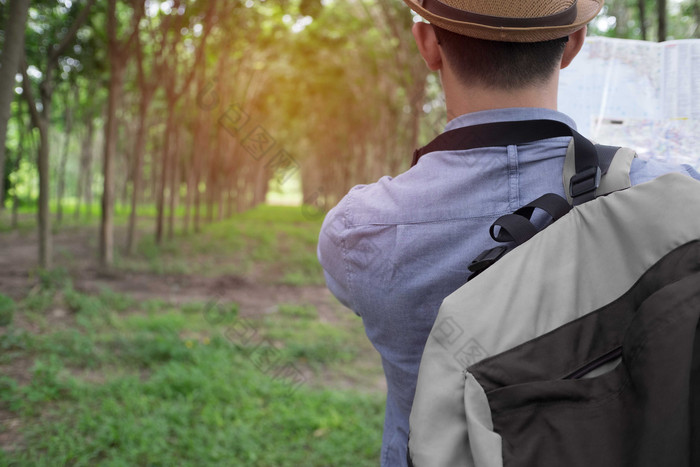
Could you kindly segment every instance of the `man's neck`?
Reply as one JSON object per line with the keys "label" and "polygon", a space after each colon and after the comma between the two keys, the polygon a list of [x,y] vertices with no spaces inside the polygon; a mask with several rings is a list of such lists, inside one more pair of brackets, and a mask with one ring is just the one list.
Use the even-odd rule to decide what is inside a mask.
{"label": "man's neck", "polygon": [[448,121],[464,114],[487,110],[520,107],[536,107],[557,110],[557,100],[558,74],[556,74],[550,82],[540,86],[535,86],[513,90],[502,90],[480,86],[466,86],[455,81],[452,77],[443,75],[442,80],[446,100]]}

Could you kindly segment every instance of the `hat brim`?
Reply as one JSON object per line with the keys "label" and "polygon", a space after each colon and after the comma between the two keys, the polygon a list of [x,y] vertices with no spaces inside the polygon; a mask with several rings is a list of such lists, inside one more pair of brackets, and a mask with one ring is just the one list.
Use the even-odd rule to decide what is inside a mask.
{"label": "hat brim", "polygon": [[567,36],[582,28],[598,15],[603,5],[603,0],[578,0],[576,18],[573,23],[560,26],[546,26],[522,28],[516,27],[501,27],[489,26],[477,23],[463,22],[440,16],[429,11],[421,5],[421,0],[404,0],[407,5],[420,16],[437,26],[458,34],[485,40],[515,42],[538,42],[551,40]]}

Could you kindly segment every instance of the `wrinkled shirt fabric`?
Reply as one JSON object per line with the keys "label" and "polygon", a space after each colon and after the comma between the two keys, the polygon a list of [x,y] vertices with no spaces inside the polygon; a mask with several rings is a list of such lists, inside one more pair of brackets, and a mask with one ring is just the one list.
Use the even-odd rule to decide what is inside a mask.
{"label": "wrinkled shirt fabric", "polygon": [[[381,457],[381,466],[407,466],[406,453],[410,412],[415,390],[421,354],[443,299],[464,284],[469,274],[467,266],[481,252],[496,245],[489,235],[489,227],[498,217],[512,212],[545,193],[556,193],[564,197],[562,170],[570,137],[558,137],[527,144],[467,150],[433,152],[422,157],[416,166],[396,177],[385,176],[375,183],[356,186],[326,216],[319,239],[318,256],[324,270],[328,287],[338,300],[361,317],[369,339],[380,354],[387,383],[387,399]],[[558,120],[575,128],[575,123],[567,116],[554,110],[531,108],[493,110],[463,115],[449,122],[445,130],[491,122],[542,119]],[[635,159],[630,174],[633,186],[669,172],[684,172],[700,180],[700,176],[693,168]]]}

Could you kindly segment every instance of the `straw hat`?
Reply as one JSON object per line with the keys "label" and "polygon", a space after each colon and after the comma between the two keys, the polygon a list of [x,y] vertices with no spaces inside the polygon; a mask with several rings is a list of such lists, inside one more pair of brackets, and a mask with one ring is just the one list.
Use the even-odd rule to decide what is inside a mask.
{"label": "straw hat", "polygon": [[583,27],[595,17],[602,8],[604,0],[404,0],[411,9],[434,25],[462,35],[488,40],[516,42],[534,42],[550,40],[566,36]]}

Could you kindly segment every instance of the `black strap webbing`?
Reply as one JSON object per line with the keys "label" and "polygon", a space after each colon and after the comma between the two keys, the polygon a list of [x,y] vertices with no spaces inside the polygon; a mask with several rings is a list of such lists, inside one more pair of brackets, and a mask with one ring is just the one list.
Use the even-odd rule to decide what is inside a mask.
{"label": "black strap webbing", "polygon": [[576,175],[572,179],[570,190],[575,205],[593,199],[595,191],[600,182],[600,171],[596,148],[590,141],[562,122],[551,120],[528,120],[524,121],[498,122],[469,126],[448,131],[440,135],[430,143],[414,152],[412,167],[425,154],[438,151],[455,150],[462,150],[523,144],[555,137],[571,136],[574,142]]}
{"label": "black strap webbing", "polygon": [[[588,166],[597,165],[597,157],[593,144],[584,137],[564,123],[553,120],[527,120],[523,121],[496,122],[464,127],[444,132],[427,145],[415,151],[412,166],[425,154],[438,151],[455,150],[461,150],[522,144],[555,137],[569,136],[574,137],[577,163],[577,172]],[[583,156],[579,167],[579,155]]]}
{"label": "black strap webbing", "polygon": [[606,174],[610,166],[615,155],[620,148],[615,146],[595,145],[598,155],[600,169],[602,174]]}
{"label": "black strap webbing", "polygon": [[565,199],[553,193],[549,193],[540,197],[517,210],[513,213],[522,216],[527,217],[527,219],[531,219],[533,213],[536,208],[543,210],[552,218],[552,222],[557,220],[570,211],[571,207]]}
{"label": "black strap webbing", "polygon": [[[490,228],[490,235],[495,241],[502,242],[507,242],[514,241],[517,245],[521,245],[538,233],[538,229],[526,218],[515,214],[510,214],[499,217]],[[501,228],[497,233],[496,228]]]}
{"label": "black strap webbing", "polygon": [[[514,242],[520,246],[540,231],[530,220],[535,209],[541,209],[547,213],[551,218],[548,225],[554,222],[570,211],[571,207],[566,200],[555,194],[546,194],[517,210],[513,213],[502,216],[495,221],[490,228],[491,237],[496,241],[501,242]],[[499,228],[498,232],[495,228]]]}

